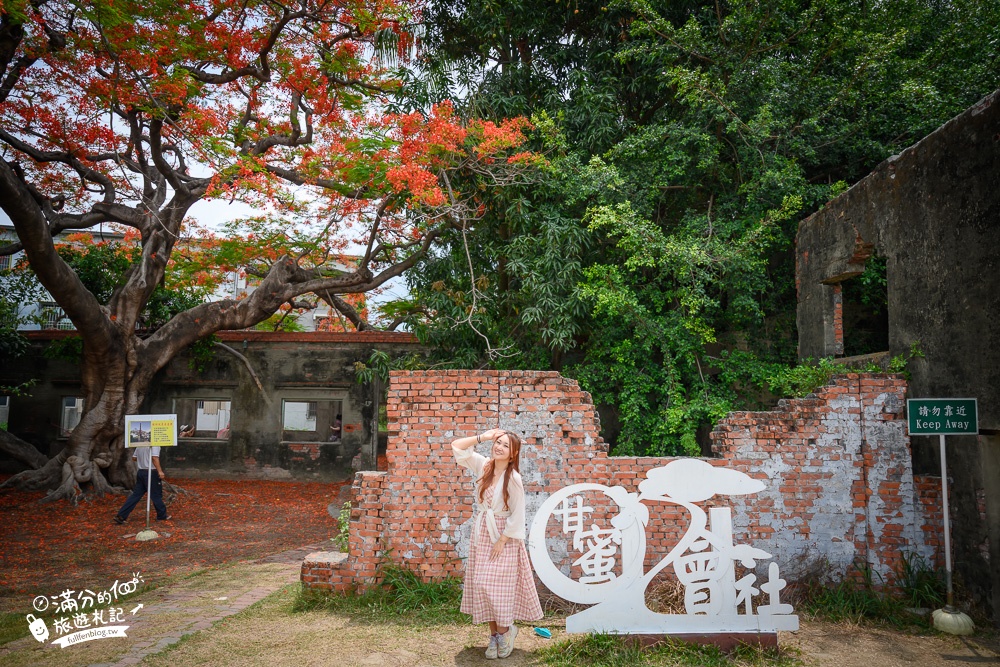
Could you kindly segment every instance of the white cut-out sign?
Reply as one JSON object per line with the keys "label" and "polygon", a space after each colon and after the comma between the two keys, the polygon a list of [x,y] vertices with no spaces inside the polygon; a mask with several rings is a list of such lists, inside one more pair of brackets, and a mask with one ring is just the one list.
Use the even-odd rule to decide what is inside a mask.
{"label": "white cut-out sign", "polygon": [[[711,508],[708,513],[695,504],[719,495],[744,495],[758,493],[765,485],[739,471],[713,466],[698,459],[680,459],[648,472],[636,495],[621,488],[589,483],[567,486],[545,500],[534,517],[528,540],[529,554],[539,578],[553,593],[572,602],[595,605],[567,618],[566,631],[635,634],[773,633],[779,630],[794,631],[800,626],[791,605],[780,602],[780,592],[785,586],[776,563],[769,563],[768,581],[758,584],[756,575],[750,572],[737,581],[735,577],[735,563],[754,569],[757,561],[772,558],[766,551],[733,541],[731,512],[728,507]],[[679,542],[649,572],[643,572],[646,549],[646,526],[649,520],[648,501],[673,503],[687,510],[691,522]],[[645,590],[654,577],[670,565],[685,589],[685,614],[664,614],[651,611],[645,604]],[[583,572],[578,581],[565,576],[553,563],[546,545],[546,528],[551,517],[561,520],[563,534],[572,533],[573,549],[581,555],[573,561]],[[610,520],[610,526],[599,526],[587,519],[594,509],[584,503],[584,492],[601,492],[617,504],[620,512]],[[621,561],[621,575],[615,571],[619,557]]]}

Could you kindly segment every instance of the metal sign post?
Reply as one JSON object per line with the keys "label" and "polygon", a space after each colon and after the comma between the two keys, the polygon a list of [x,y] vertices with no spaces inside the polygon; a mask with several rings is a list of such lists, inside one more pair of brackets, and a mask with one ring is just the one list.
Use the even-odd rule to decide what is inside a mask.
{"label": "metal sign post", "polygon": [[151,486],[152,468],[152,448],[157,447],[177,446],[177,417],[174,413],[160,415],[125,415],[125,445],[126,449],[142,447],[146,449],[149,455],[149,463],[147,469],[146,504],[146,528],[136,535],[136,541],[146,541],[158,538],[158,533],[150,528],[150,510],[152,490]]}
{"label": "metal sign post", "polygon": [[151,530],[150,525],[150,519],[151,489],[152,456],[152,447],[146,447],[147,451],[150,455],[150,464],[147,470],[147,477],[146,510],[146,531]]}
{"label": "metal sign post", "polygon": [[933,622],[935,629],[957,635],[973,634],[975,627],[970,617],[955,608],[953,595],[948,484],[946,456],[946,434],[956,435],[961,434],[978,435],[978,408],[976,399],[909,399],[907,403],[908,431],[910,435],[938,435],[941,467],[943,523],[947,599],[945,608],[933,611]]}

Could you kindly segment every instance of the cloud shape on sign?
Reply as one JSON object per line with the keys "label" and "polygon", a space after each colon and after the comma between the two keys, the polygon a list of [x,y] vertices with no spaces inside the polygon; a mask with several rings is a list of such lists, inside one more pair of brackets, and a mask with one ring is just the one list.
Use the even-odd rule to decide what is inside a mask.
{"label": "cloud shape on sign", "polygon": [[643,499],[660,500],[670,499],[683,502],[698,502],[706,500],[716,495],[744,495],[756,493],[766,488],[764,483],[736,470],[713,466],[704,461],[696,459],[679,459],[659,468],[655,468],[647,472],[647,479],[639,484],[639,489]]}

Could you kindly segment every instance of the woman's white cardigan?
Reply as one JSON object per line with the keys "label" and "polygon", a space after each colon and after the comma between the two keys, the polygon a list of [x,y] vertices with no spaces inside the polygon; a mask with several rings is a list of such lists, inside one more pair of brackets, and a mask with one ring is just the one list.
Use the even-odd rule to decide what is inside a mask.
{"label": "woman's white cardigan", "polygon": [[[503,482],[502,474],[497,478],[490,502],[478,502],[478,483],[474,495],[477,507],[484,517],[492,542],[499,540],[500,534],[496,522],[496,517],[508,517],[503,533],[510,539],[524,540],[526,536],[525,519],[525,498],[522,478],[517,471],[512,471],[508,486],[509,502],[505,509],[502,492]],[[476,452],[472,448],[462,449],[452,446],[458,464],[473,471],[477,480],[482,477],[484,466],[489,459]]]}

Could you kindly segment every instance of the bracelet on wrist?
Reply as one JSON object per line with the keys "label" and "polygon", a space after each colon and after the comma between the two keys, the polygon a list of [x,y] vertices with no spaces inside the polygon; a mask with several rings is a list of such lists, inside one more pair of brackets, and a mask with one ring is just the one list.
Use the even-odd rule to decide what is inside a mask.
{"label": "bracelet on wrist", "polygon": [[481,434],[477,434],[476,436],[476,440],[477,444],[481,444]]}

